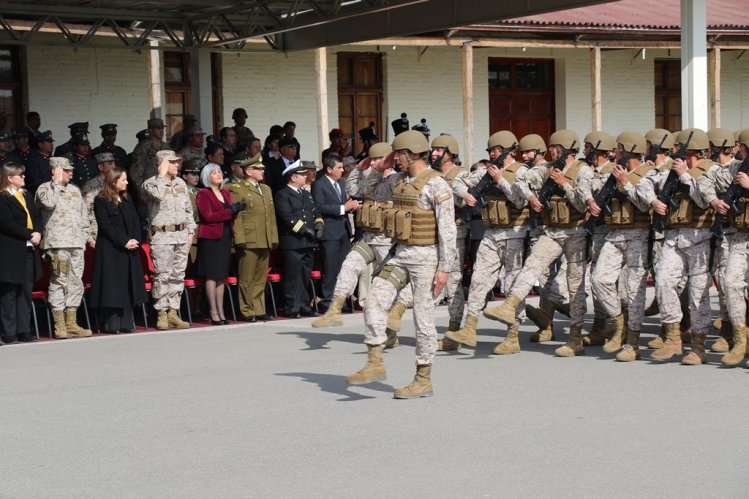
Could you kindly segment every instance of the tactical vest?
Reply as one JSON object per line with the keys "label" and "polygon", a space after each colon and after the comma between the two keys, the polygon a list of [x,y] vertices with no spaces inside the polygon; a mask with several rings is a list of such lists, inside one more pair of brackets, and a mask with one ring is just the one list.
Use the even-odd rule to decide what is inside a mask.
{"label": "tactical vest", "polygon": [[359,210],[356,211],[355,220],[357,227],[369,232],[382,233],[384,229],[385,212],[393,207],[393,203],[388,201],[379,201],[366,199],[362,204]]}
{"label": "tactical vest", "polygon": [[[667,219],[667,228],[671,229],[688,228],[710,228],[712,224],[714,216],[714,211],[711,206],[706,209],[699,208],[692,200],[689,195],[681,192],[676,192],[674,199],[679,207],[668,212]],[[703,159],[686,172],[696,180],[711,168],[715,163],[708,159]]]}
{"label": "tactical vest", "polygon": [[605,164],[598,175],[601,176],[612,171],[615,165],[613,162],[609,161],[607,164]]}
{"label": "tactical vest", "polygon": [[[542,211],[541,218],[543,224],[552,227],[568,228],[582,226],[586,218],[586,214],[580,212],[570,204],[564,196],[559,196],[555,194],[551,196],[549,200],[552,209]],[[569,185],[574,188],[577,175],[581,167],[587,164],[579,160],[569,167],[564,174]]]}
{"label": "tactical vest", "polygon": [[[507,228],[524,225],[527,221],[529,217],[529,209],[526,207],[522,209],[517,209],[501,190],[494,188],[488,190],[484,197],[486,203],[482,210],[482,219],[487,226],[491,228]],[[502,174],[507,183],[514,184],[517,172],[524,164],[518,162],[514,162],[502,170]]]}
{"label": "tactical vest", "polygon": [[[462,167],[453,166],[452,168],[442,175],[451,187],[452,189],[452,184],[457,175],[467,171],[467,169]],[[459,215],[459,210],[456,205],[456,214],[455,221],[456,225],[463,225],[463,222]]]}
{"label": "tactical vest", "polygon": [[420,208],[417,203],[423,188],[430,180],[440,174],[432,169],[428,169],[416,176],[411,183],[406,183],[407,173],[402,173],[395,186],[393,196],[393,208],[388,210],[385,215],[385,235],[390,238],[396,243],[419,246],[436,244],[438,240],[437,235],[437,222],[434,210]]}
{"label": "tactical vest", "polygon": [[729,217],[730,225],[734,227],[738,231],[746,232],[749,231],[749,197],[746,196],[747,191],[744,191],[744,195],[740,197],[736,200],[736,205],[739,210],[739,214],[735,215],[730,214],[729,210]]}
{"label": "tactical vest", "polygon": [[671,157],[667,157],[661,166],[658,167],[658,172],[662,172],[669,169],[673,163],[673,159]]}
{"label": "tactical vest", "polygon": [[[611,201],[611,217],[605,217],[606,224],[623,229],[636,229],[649,228],[650,224],[650,216],[649,212],[643,212],[627,199],[623,201],[615,197]],[[642,163],[638,168],[630,172],[627,177],[629,182],[635,186],[650,170],[652,166],[646,163]]]}

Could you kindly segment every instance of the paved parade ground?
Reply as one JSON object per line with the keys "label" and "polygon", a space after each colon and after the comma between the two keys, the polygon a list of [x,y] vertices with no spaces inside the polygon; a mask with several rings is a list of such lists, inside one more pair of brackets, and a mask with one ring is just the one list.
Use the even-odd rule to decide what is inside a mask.
{"label": "paved parade ground", "polygon": [[[385,353],[388,381],[355,387],[347,386],[344,377],[364,365],[363,314],[344,315],[344,327],[317,330],[310,327],[310,319],[208,328],[183,332],[149,333],[0,347],[2,426],[0,441],[4,471],[0,480],[0,498],[74,497],[201,498],[248,497],[422,498],[439,497],[748,497],[749,369],[720,367],[718,354],[709,354],[710,365],[695,367],[641,361],[622,365],[595,346],[582,358],[554,358],[557,342],[539,345],[527,341],[532,324],[521,327],[522,353],[504,357],[490,355],[499,323],[480,318],[478,349],[438,355],[433,368],[434,398],[393,401],[393,388],[407,384],[414,374],[413,327],[407,312],[401,346]],[[647,318],[643,344],[657,332],[657,318]],[[438,332],[446,331],[447,307],[437,308]]]}

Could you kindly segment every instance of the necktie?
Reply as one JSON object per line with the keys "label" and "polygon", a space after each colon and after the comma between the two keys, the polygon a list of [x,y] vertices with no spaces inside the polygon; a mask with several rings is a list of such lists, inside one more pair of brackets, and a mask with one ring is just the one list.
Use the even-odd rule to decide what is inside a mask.
{"label": "necktie", "polygon": [[341,194],[340,187],[338,183],[339,182],[334,182],[335,189],[337,194],[340,200],[341,197]]}
{"label": "necktie", "polygon": [[33,229],[33,225],[31,217],[27,207],[26,200],[21,190],[18,190],[14,195],[19,202],[22,206],[27,216],[27,229]]}

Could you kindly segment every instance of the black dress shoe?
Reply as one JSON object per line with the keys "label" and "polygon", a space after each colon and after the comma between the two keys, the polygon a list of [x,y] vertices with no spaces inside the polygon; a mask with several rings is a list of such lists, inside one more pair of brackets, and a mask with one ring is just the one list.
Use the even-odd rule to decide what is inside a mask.
{"label": "black dress shoe", "polygon": [[118,331],[120,333],[133,333],[135,330],[136,329],[128,328],[123,328]]}
{"label": "black dress shoe", "polygon": [[254,316],[248,316],[242,317],[242,321],[250,323],[254,323],[257,322],[258,318],[257,317],[253,315]]}
{"label": "black dress shoe", "polygon": [[18,340],[21,342],[27,343],[34,342],[38,341],[38,340],[35,335],[29,334],[22,334],[18,336]]}
{"label": "black dress shoe", "polygon": [[302,315],[298,312],[296,313],[288,314],[288,316],[287,317],[291,319],[297,319],[301,318]]}
{"label": "black dress shoe", "polygon": [[275,319],[275,317],[271,315],[267,314],[263,314],[256,317],[257,320],[260,321],[271,321]]}
{"label": "black dress shoe", "polygon": [[313,310],[308,310],[310,311],[305,311],[301,312],[301,315],[305,317],[318,317],[320,314]]}

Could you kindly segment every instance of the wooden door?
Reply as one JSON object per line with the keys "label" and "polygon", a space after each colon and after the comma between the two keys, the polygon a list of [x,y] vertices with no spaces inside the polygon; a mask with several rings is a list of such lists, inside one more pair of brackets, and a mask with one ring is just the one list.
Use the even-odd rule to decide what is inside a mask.
{"label": "wooden door", "polygon": [[555,100],[553,59],[519,59],[489,58],[489,82],[490,134],[503,130],[510,130],[519,138],[530,133],[536,133],[546,140],[555,130]]}
{"label": "wooden door", "polygon": [[382,87],[382,58],[380,53],[338,53],[338,100],[339,104],[338,125],[352,140],[352,149],[355,155],[361,152],[362,147],[358,131],[373,122],[378,136],[383,138],[382,109],[383,92]]}
{"label": "wooden door", "polygon": [[657,128],[663,128],[672,131],[682,130],[681,109],[681,64],[679,60],[671,59],[654,61],[655,93],[655,124]]}

